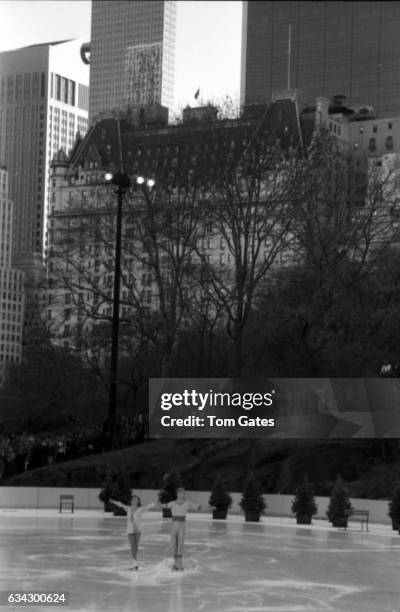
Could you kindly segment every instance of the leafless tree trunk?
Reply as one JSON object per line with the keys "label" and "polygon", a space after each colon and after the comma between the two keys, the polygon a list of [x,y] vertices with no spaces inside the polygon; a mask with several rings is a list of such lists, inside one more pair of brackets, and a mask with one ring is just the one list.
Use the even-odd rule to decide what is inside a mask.
{"label": "leafless tree trunk", "polygon": [[293,185],[297,174],[298,158],[296,154],[285,152],[275,140],[270,144],[267,138],[268,132],[260,128],[258,132],[236,134],[236,140],[226,141],[210,158],[216,170],[211,182],[207,204],[208,223],[211,237],[220,242],[223,250],[220,261],[212,261],[212,252],[199,249],[199,253],[208,268],[215,294],[224,311],[227,332],[232,341],[234,354],[233,375],[238,378],[243,371],[244,355],[243,338],[249,315],[256,299],[259,285],[274,267],[281,264],[281,259],[289,247],[291,236],[290,232],[293,218],[293,210],[291,203]]}

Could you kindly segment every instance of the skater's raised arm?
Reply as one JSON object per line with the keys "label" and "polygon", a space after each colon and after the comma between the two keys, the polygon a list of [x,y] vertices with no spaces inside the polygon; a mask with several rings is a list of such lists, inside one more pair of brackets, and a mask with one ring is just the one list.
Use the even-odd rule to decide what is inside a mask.
{"label": "skater's raised arm", "polygon": [[109,501],[115,505],[127,511],[128,510],[130,506],[128,506],[118,501],[114,500],[110,498]]}

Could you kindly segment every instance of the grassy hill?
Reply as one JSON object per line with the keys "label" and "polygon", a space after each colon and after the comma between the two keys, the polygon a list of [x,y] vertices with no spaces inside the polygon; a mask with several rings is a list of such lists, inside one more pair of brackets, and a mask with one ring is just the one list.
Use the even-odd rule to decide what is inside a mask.
{"label": "grassy hill", "polygon": [[209,490],[217,474],[221,474],[230,490],[239,492],[248,470],[253,466],[261,481],[265,492],[276,493],[292,493],[306,472],[314,486],[315,494],[328,495],[339,472],[347,483],[352,495],[357,497],[388,498],[395,483],[400,482],[400,458],[397,440],[383,443],[377,440],[278,440],[241,439],[237,440],[203,440],[184,439],[153,441],[135,445],[125,449],[98,455],[92,455],[68,462],[55,464],[22,473],[2,482],[7,486],[54,486],[101,487],[107,466],[116,467],[124,464],[130,476],[132,486],[139,488],[160,488],[163,473],[174,467],[182,474],[184,484],[188,489]]}

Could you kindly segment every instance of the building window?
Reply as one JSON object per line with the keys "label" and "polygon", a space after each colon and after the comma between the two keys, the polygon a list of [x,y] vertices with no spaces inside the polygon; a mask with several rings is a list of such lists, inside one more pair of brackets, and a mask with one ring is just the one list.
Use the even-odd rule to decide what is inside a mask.
{"label": "building window", "polygon": [[377,133],[378,129],[378,127],[379,126],[375,125],[373,127],[373,133]]}
{"label": "building window", "polygon": [[68,95],[68,102],[71,106],[75,106],[75,82],[71,80],[69,80]]}
{"label": "building window", "polygon": [[369,141],[369,151],[372,152],[376,151],[376,139],[374,138],[370,138]]}
{"label": "building window", "polygon": [[388,124],[388,129],[391,130],[392,128],[392,124],[390,121]]}
{"label": "building window", "polygon": [[394,145],[393,142],[393,138],[392,136],[388,136],[386,139],[386,149],[388,150],[392,150]]}
{"label": "building window", "polygon": [[61,79],[60,75],[55,74],[55,99],[59,101],[61,100]]}

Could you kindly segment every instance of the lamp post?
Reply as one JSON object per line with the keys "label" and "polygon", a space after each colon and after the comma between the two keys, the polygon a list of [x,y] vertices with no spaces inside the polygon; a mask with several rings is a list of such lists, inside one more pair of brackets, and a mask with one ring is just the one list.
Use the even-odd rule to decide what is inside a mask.
{"label": "lamp post", "polygon": [[109,440],[111,447],[114,447],[115,442],[116,424],[117,387],[118,365],[119,322],[120,292],[121,258],[122,207],[123,197],[129,188],[131,183],[128,175],[124,173],[119,172],[113,175],[109,173],[105,176],[106,181],[117,187],[116,193],[117,197],[116,232],[115,249],[114,279],[113,296],[112,329],[110,368],[109,396],[108,427]]}
{"label": "lamp post", "polygon": [[[113,295],[112,330],[111,345],[110,371],[109,394],[108,425],[108,434],[111,447],[113,448],[115,444],[116,424],[117,391],[118,385],[118,363],[119,331],[120,315],[119,317],[120,301],[121,256],[122,216],[122,211],[123,197],[126,192],[131,186],[131,182],[129,176],[121,171],[115,174],[106,173],[105,178],[106,182],[116,186],[117,204],[115,254]],[[147,196],[146,189],[151,189],[156,182],[152,179],[147,179],[141,176],[137,176],[135,182]]]}

